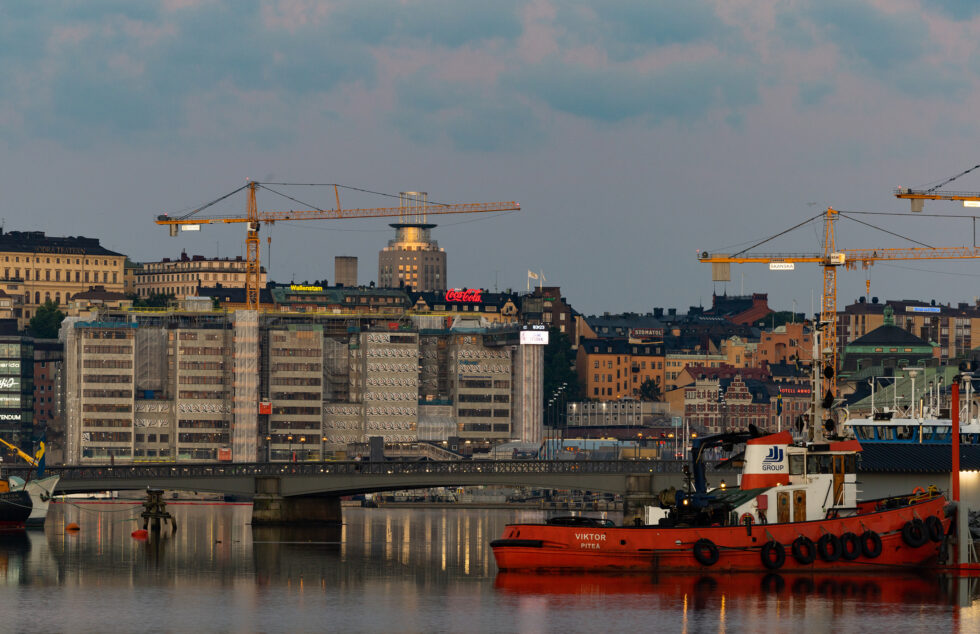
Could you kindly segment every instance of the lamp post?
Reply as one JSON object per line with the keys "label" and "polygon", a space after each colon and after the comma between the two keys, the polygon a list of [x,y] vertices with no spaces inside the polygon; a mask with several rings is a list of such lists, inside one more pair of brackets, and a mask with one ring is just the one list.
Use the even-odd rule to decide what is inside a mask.
{"label": "lamp post", "polygon": [[301,436],[300,439],[301,446],[300,455],[300,459],[304,461],[308,459],[307,451],[305,448],[306,436]]}
{"label": "lamp post", "polygon": [[296,462],[296,457],[293,448],[293,437],[290,433],[287,437],[291,461]]}

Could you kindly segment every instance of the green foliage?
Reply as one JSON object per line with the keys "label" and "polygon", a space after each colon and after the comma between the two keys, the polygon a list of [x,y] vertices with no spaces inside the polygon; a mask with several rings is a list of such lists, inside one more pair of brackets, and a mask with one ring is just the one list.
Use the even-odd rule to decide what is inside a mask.
{"label": "green foliage", "polygon": [[795,314],[791,311],[778,311],[770,314],[757,322],[757,326],[765,330],[770,330],[788,323],[803,322],[804,315],[800,313]]}
{"label": "green foliage", "polygon": [[641,400],[648,401],[660,401],[662,397],[662,393],[659,379],[656,380],[651,378],[644,381],[640,387],[640,394]]}
{"label": "green foliage", "polygon": [[176,299],[175,294],[164,294],[156,293],[144,299],[134,294],[129,296],[132,299],[134,308],[166,308],[170,303]]}
{"label": "green foliage", "polygon": [[59,328],[66,314],[59,310],[58,303],[51,300],[46,300],[38,309],[35,315],[31,319],[28,328],[30,335],[37,338],[57,338]]}
{"label": "green foliage", "polygon": [[575,354],[572,348],[572,343],[567,335],[554,328],[549,331],[549,342],[544,351],[543,406],[547,410],[549,400],[557,395],[563,398],[563,402],[580,401],[582,392],[574,366],[575,362]]}

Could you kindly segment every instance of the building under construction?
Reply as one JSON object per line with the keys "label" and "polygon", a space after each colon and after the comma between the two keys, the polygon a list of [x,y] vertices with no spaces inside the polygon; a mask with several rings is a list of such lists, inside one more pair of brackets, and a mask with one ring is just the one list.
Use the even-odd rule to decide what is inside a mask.
{"label": "building under construction", "polygon": [[105,312],[96,320],[66,319],[60,336],[65,345],[65,460],[68,464],[229,460],[237,462],[317,460],[371,437],[383,437],[386,442],[443,441],[451,437],[490,442],[507,440],[542,441],[541,398],[543,346],[520,344],[519,325],[448,319],[441,315],[366,316],[239,311],[184,310],[167,312]]}

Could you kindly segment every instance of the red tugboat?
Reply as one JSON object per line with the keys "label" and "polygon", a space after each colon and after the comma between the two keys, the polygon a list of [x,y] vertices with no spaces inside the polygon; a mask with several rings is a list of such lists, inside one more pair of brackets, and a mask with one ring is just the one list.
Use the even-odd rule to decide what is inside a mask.
{"label": "red tugboat", "polygon": [[[832,390],[821,400],[815,388],[807,440],[795,441],[789,431],[765,435],[750,425],[749,431],[731,432],[693,440],[688,491],[666,491],[661,494],[657,525],[617,527],[609,521],[580,517],[559,517],[542,524],[513,524],[506,527],[503,537],[490,543],[500,571],[777,571],[878,570],[936,565],[946,553],[946,539],[956,508],[935,490],[858,503],[856,465],[861,446],[857,440],[826,439],[823,430],[834,431],[831,417],[824,421],[824,412],[834,404]],[[705,452],[718,446],[730,452],[736,444],[745,444],[743,468],[738,487],[708,490],[704,460]],[[834,365],[813,363],[813,386],[821,385],[820,375],[832,379]],[[814,330],[814,359],[821,358],[821,326]]]}
{"label": "red tugboat", "polygon": [[[789,432],[766,435],[754,431],[723,434],[695,440],[692,446],[693,491],[661,496],[663,516],[655,526],[616,527],[606,520],[578,517],[554,518],[546,524],[508,524],[503,537],[490,543],[500,571],[560,570],[751,571],[848,569],[852,570],[923,566],[937,561],[954,512],[942,495],[934,491],[858,503],[856,499],[856,459],[861,447],[856,440],[816,443],[795,443]],[[708,448],[745,443],[744,465],[739,488],[707,490],[703,454]]]}

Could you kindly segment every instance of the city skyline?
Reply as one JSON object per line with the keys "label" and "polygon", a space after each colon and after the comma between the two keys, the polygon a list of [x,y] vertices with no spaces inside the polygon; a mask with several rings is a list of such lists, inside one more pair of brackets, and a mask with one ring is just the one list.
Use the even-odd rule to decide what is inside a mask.
{"label": "city skyline", "polygon": [[[67,10],[52,6],[16,5],[0,9],[0,72],[8,89],[0,99],[0,147],[8,158],[1,176],[6,229],[100,238],[105,247],[145,262],[188,252],[215,258],[243,254],[244,231],[218,226],[171,240],[152,218],[194,208],[244,184],[245,180],[338,183],[386,193],[422,189],[438,202],[519,201],[521,212],[439,218],[432,235],[448,252],[448,286],[523,289],[527,270],[542,271],[582,313],[649,311],[655,306],[710,305],[712,293],[768,292],[771,306],[808,312],[820,290],[819,269],[800,265],[795,272],[770,273],[763,265],[733,267],[731,283],[714,284],[696,252],[736,250],[787,229],[829,205],[846,210],[908,213],[908,203],[891,197],[894,186],[935,183],[977,163],[970,103],[977,90],[977,6],[952,0],[881,2],[793,2],[768,7],[749,2],[504,2],[486,6],[437,0],[403,3],[282,1],[248,5],[185,1],[145,6],[93,3]],[[376,220],[288,223],[263,230],[262,261],[275,281],[330,278],[335,255],[358,256],[362,283],[376,278],[373,261],[393,230]],[[971,263],[879,264],[871,270],[871,296],[970,302],[977,273]],[[971,221],[881,217],[868,222],[930,245],[955,246],[973,243]],[[838,244],[847,248],[903,246],[911,243],[853,222],[841,223]],[[817,252],[821,233],[815,224],[765,246],[781,251]],[[865,273],[853,270],[840,275],[839,307],[864,294]],[[388,199],[342,192],[342,206],[390,206]],[[931,203],[927,213],[966,213],[949,203]],[[980,190],[980,176],[956,180],[955,189]],[[302,201],[332,208],[331,190]],[[295,207],[263,196],[259,205]]]}

